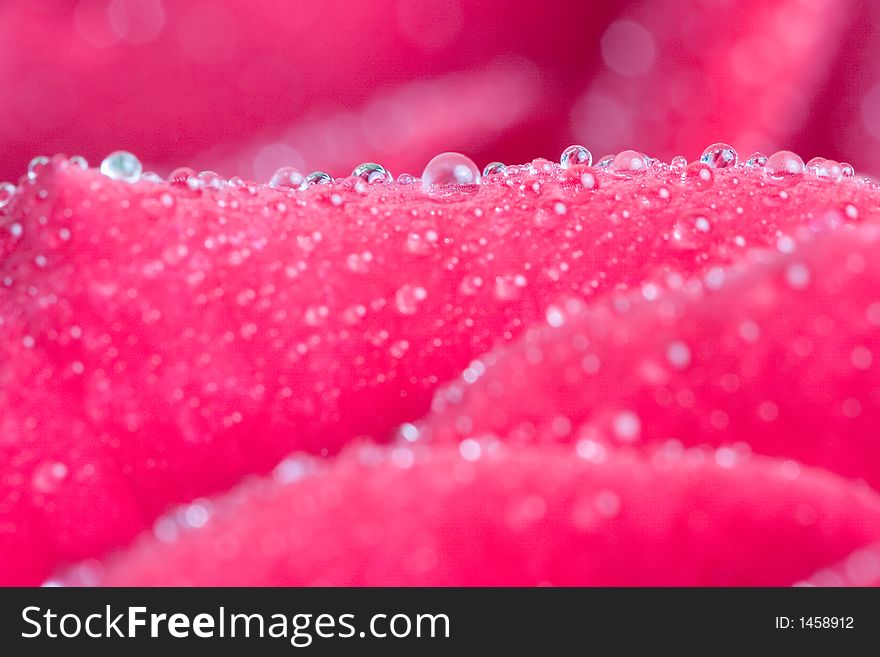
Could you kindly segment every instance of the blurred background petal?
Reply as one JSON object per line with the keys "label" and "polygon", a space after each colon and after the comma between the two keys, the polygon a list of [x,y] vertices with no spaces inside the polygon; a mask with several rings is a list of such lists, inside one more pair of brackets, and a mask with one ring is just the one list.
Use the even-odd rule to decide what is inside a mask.
{"label": "blurred background petal", "polygon": [[633,147],[667,160],[678,153],[694,159],[711,141],[728,141],[742,153],[791,148],[807,159],[817,154],[854,163],[861,173],[880,172],[880,64],[873,55],[880,45],[880,7],[866,0],[713,0],[533,3],[522,0],[467,2],[460,0],[390,0],[380,6],[359,1],[205,0],[7,0],[0,5],[0,179],[16,180],[35,154],[82,153],[94,164],[113,149],[129,149],[162,175],[181,165],[263,180],[282,164],[346,175],[360,161],[380,161],[393,171],[418,173],[433,153],[453,149],[470,153],[481,165],[491,160],[524,162],[539,156],[555,159],[568,143],[583,142],[598,156]]}

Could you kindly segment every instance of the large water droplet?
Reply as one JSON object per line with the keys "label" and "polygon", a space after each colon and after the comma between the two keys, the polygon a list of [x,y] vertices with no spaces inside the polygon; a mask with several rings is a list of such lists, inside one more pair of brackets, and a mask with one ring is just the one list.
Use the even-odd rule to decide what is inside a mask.
{"label": "large water droplet", "polygon": [[4,208],[10,203],[16,192],[16,186],[8,182],[0,183],[0,209]]}
{"label": "large water droplet", "polygon": [[482,173],[483,177],[487,177],[495,175],[506,175],[507,169],[505,165],[501,162],[496,161],[490,163],[485,166]]}
{"label": "large water droplet", "polygon": [[461,153],[453,152],[445,152],[434,157],[426,166],[423,172],[421,185],[424,190],[429,191],[435,186],[448,185],[472,185],[480,183],[480,173],[476,164],[469,158]]}
{"label": "large water droplet", "polygon": [[352,176],[360,179],[368,184],[379,183],[388,183],[393,182],[393,177],[389,171],[385,169],[382,165],[374,163],[364,163],[353,169]]}
{"label": "large water droplet", "polygon": [[49,162],[49,158],[45,156],[36,156],[30,162],[27,171],[27,176],[29,180],[34,180],[43,168],[47,166]]}
{"label": "large water droplet", "polygon": [[700,157],[700,161],[713,168],[723,168],[732,167],[736,165],[738,161],[738,155],[735,149],[730,145],[723,143],[715,143],[706,148]]}
{"label": "large water droplet", "polygon": [[297,169],[293,167],[280,167],[273,175],[269,183],[269,187],[284,189],[299,189],[302,185],[304,181],[303,174]]}
{"label": "large water droplet", "polygon": [[592,153],[586,148],[579,145],[571,145],[562,152],[560,159],[560,164],[563,169],[567,169],[574,165],[581,164],[587,166],[592,165]]}
{"label": "large water droplet", "polygon": [[320,171],[313,171],[306,176],[305,181],[305,186],[320,185],[331,184],[333,181],[332,177],[327,173]]}
{"label": "large water droplet", "polygon": [[613,169],[620,171],[628,171],[634,173],[642,173],[646,171],[648,167],[648,162],[646,156],[642,153],[632,150],[624,150],[617,154],[613,161]]}
{"label": "large water droplet", "polygon": [[788,151],[778,151],[768,158],[765,165],[765,169],[767,176],[775,180],[783,180],[804,174],[805,166],[803,160],[795,153]]}
{"label": "large water droplet", "polygon": [[115,151],[104,158],[99,169],[103,175],[114,180],[119,180],[132,183],[139,180],[143,171],[142,165],[138,158],[129,152],[123,151]]}
{"label": "large water droplet", "polygon": [[836,182],[843,178],[843,170],[841,166],[837,161],[818,157],[810,159],[805,168],[808,174],[816,179],[828,182]]}

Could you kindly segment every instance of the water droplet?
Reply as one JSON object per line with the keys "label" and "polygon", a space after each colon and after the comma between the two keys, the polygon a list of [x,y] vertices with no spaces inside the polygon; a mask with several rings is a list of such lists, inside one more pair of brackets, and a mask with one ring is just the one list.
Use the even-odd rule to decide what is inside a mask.
{"label": "water droplet", "polygon": [[389,171],[379,164],[373,163],[363,163],[354,169],[352,173],[353,177],[358,178],[368,184],[379,183],[386,183],[393,182],[393,177]]}
{"label": "water droplet", "polygon": [[139,180],[143,171],[141,163],[135,155],[125,151],[115,151],[103,159],[100,168],[101,173],[107,177],[114,180],[119,180],[132,183]]}
{"label": "water droplet", "polygon": [[529,172],[533,174],[550,173],[553,171],[556,165],[545,158],[534,158],[529,165]]}
{"label": "water droplet", "polygon": [[269,186],[274,188],[289,189],[299,189],[302,185],[304,181],[304,177],[300,171],[293,167],[281,167],[274,173],[269,182]]}
{"label": "water droplet", "polygon": [[795,289],[804,289],[809,285],[811,277],[810,271],[807,266],[801,263],[794,263],[788,267],[785,273],[786,280],[791,287]]}
{"label": "water droplet", "polygon": [[700,158],[701,162],[713,168],[726,168],[735,166],[738,161],[738,155],[735,149],[730,145],[723,143],[715,143],[706,148],[703,152]]}
{"label": "water droplet", "polygon": [[404,315],[413,315],[417,310],[419,304],[427,298],[427,292],[424,287],[409,284],[405,284],[396,291],[395,298],[396,306],[399,312]]}
{"label": "water droplet", "polygon": [[181,167],[172,171],[169,176],[168,179],[169,184],[181,186],[186,186],[190,178],[194,176],[196,172],[192,169],[187,167]]}
{"label": "water droplet", "polygon": [[640,173],[647,170],[648,164],[646,156],[642,153],[632,150],[623,150],[614,157],[613,164],[613,168],[618,171],[627,171],[635,173]]}
{"label": "water droplet", "polygon": [[788,151],[778,151],[767,159],[765,166],[767,176],[775,180],[783,180],[802,175],[804,173],[805,167],[803,160],[795,153]]}
{"label": "water droplet", "polygon": [[600,185],[598,180],[594,172],[591,168],[585,168],[580,175],[578,179],[582,186],[586,189],[598,189]]}
{"label": "water droplet", "polygon": [[714,179],[714,175],[710,166],[701,161],[689,164],[682,175],[682,181],[689,186],[700,188],[704,188],[712,186]]}
{"label": "water droplet", "polygon": [[416,177],[409,173],[401,173],[397,178],[397,183],[401,185],[411,185],[418,181]]}
{"label": "water droplet", "polygon": [[639,438],[641,430],[641,424],[639,416],[632,411],[624,410],[617,413],[612,420],[612,430],[615,436],[620,440],[624,442],[634,442]]}
{"label": "water droplet", "polygon": [[615,155],[605,155],[596,162],[595,166],[602,168],[610,167],[614,164]]}
{"label": "water droplet", "polygon": [[523,274],[507,274],[505,275],[496,277],[494,289],[494,294],[495,298],[501,301],[512,301],[518,299],[522,290],[527,284],[527,280]]}
{"label": "water droplet", "polygon": [[68,469],[66,465],[60,462],[47,462],[42,463],[35,468],[32,477],[32,484],[35,490],[41,493],[50,494],[58,491],[58,490],[68,474]]}
{"label": "water droplet", "polygon": [[88,168],[88,161],[82,156],[76,155],[69,158],[69,164],[72,166],[77,167],[84,170]]}
{"label": "water droplet", "polygon": [[842,175],[843,178],[853,178],[855,173],[854,168],[851,164],[844,162],[840,163]]}
{"label": "water droplet", "polygon": [[49,162],[49,158],[45,156],[36,156],[30,162],[27,171],[27,176],[29,180],[34,180],[43,168],[47,166]]}
{"label": "water droplet", "polygon": [[672,342],[667,346],[666,353],[666,358],[671,365],[677,369],[684,369],[691,363],[691,351],[687,344],[677,340]]}
{"label": "water droplet", "polygon": [[551,305],[546,310],[545,314],[547,323],[552,327],[557,328],[562,326],[565,322],[565,315],[559,306]]}
{"label": "water droplet", "polygon": [[817,157],[810,160],[805,167],[806,171],[810,176],[822,181],[833,182],[838,182],[843,176],[842,166],[837,162],[833,160]]}
{"label": "water droplet", "polygon": [[444,152],[431,159],[423,171],[421,185],[424,190],[429,191],[435,186],[452,185],[474,185],[480,183],[480,173],[478,168],[472,160],[463,154],[455,152]]}
{"label": "water droplet", "polygon": [[592,165],[592,153],[586,148],[579,145],[571,145],[562,152],[560,159],[560,164],[563,169],[566,169],[573,165],[581,164],[587,166]]}
{"label": "water droplet", "polygon": [[669,236],[671,246],[678,249],[686,250],[699,248],[705,241],[704,235],[708,234],[711,230],[711,223],[708,218],[701,214],[697,214],[684,217],[676,221]]}
{"label": "water droplet", "polygon": [[688,163],[686,157],[679,155],[673,157],[670,163],[670,168],[674,171],[680,172],[684,170]]}
{"label": "water droplet", "polygon": [[762,168],[767,164],[768,158],[764,153],[760,152],[755,152],[750,155],[745,164],[745,166],[752,168]]}
{"label": "water droplet", "polygon": [[145,173],[141,176],[141,180],[153,183],[160,183],[164,182],[161,176],[154,172],[150,171]]}
{"label": "water droplet", "polygon": [[325,172],[321,171],[313,171],[306,176],[304,182],[305,186],[332,184],[333,180],[331,176]]}
{"label": "water droplet", "polygon": [[0,183],[0,209],[4,208],[10,203],[16,192],[16,186],[8,182]]}
{"label": "water droplet", "polygon": [[206,187],[214,189],[222,189],[226,184],[226,180],[216,172],[212,171],[204,171],[199,173],[197,177],[202,183]]}
{"label": "water droplet", "polygon": [[501,162],[494,161],[490,163],[485,166],[482,173],[483,177],[487,177],[495,175],[506,175],[507,169],[505,165]]}

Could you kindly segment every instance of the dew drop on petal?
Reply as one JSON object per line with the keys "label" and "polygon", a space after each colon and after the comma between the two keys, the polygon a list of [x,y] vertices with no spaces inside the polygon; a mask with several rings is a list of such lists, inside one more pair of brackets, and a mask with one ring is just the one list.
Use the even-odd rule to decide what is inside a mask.
{"label": "dew drop on petal", "polygon": [[10,203],[16,192],[16,186],[8,182],[0,183],[0,209],[4,208]]}
{"label": "dew drop on petal", "polygon": [[642,153],[632,150],[623,150],[614,157],[613,164],[613,168],[618,171],[626,171],[634,173],[642,173],[646,171],[648,167],[648,162],[646,156]]}
{"label": "dew drop on petal", "polygon": [[88,164],[87,160],[83,156],[75,155],[68,160],[70,165],[84,170],[88,168]]}
{"label": "dew drop on petal", "polygon": [[639,439],[641,431],[641,424],[639,416],[631,410],[621,410],[612,418],[612,430],[615,436],[620,440],[624,442],[633,442]]}
{"label": "dew drop on petal", "polygon": [[411,315],[416,313],[418,309],[418,305],[427,298],[427,292],[424,287],[410,284],[405,284],[398,289],[395,295],[395,303],[399,312],[404,315]]}
{"label": "dew drop on petal", "polygon": [[469,158],[461,153],[453,152],[444,152],[431,159],[426,166],[421,177],[422,188],[427,191],[436,186],[453,185],[472,185],[479,184],[481,176],[477,165]]}
{"label": "dew drop on petal", "polygon": [[809,285],[811,277],[810,271],[807,266],[801,263],[794,263],[788,267],[785,273],[786,280],[791,287],[795,289],[804,289]]}
{"label": "dew drop on petal", "polygon": [[330,184],[334,181],[330,175],[322,171],[313,171],[306,176],[304,183],[306,186]]}
{"label": "dew drop on petal", "polygon": [[581,164],[587,166],[592,165],[592,154],[588,149],[580,145],[571,145],[562,152],[560,159],[560,164],[563,169],[567,169],[574,165]]}
{"label": "dew drop on petal", "polygon": [[192,169],[187,167],[180,167],[175,169],[169,174],[168,179],[169,184],[181,186],[186,186],[191,177],[195,176],[196,172]]}
{"label": "dew drop on petal", "polygon": [[599,182],[592,169],[588,168],[582,172],[578,180],[585,189],[599,189]]}
{"label": "dew drop on petal", "polygon": [[56,493],[68,474],[68,469],[66,465],[60,462],[54,462],[48,461],[42,463],[36,467],[33,473],[31,481],[34,489],[39,492],[45,494]]}
{"label": "dew drop on petal", "polygon": [[853,178],[855,173],[854,168],[851,164],[845,162],[841,162],[840,164],[842,176],[844,178]]}
{"label": "dew drop on petal", "polygon": [[750,155],[745,164],[745,166],[752,168],[762,168],[767,164],[768,158],[764,153],[760,152],[755,152]]}
{"label": "dew drop on petal", "polygon": [[45,156],[36,156],[29,162],[27,170],[27,176],[29,180],[34,180],[43,168],[47,166],[49,162],[49,158]]}
{"label": "dew drop on petal", "polygon": [[778,151],[768,158],[765,165],[765,170],[768,177],[775,180],[783,180],[802,175],[804,173],[805,167],[803,160],[796,154],[790,151]]}
{"label": "dew drop on petal", "polygon": [[119,180],[127,182],[135,182],[139,180],[143,171],[142,165],[138,158],[132,154],[126,151],[115,151],[104,158],[99,169],[103,175],[114,180]]}
{"label": "dew drop on petal", "polygon": [[418,181],[416,177],[409,173],[401,173],[397,178],[397,183],[401,185],[411,185]]}
{"label": "dew drop on petal", "polygon": [[293,167],[281,167],[274,173],[269,182],[269,186],[274,188],[289,189],[299,189],[302,185],[304,181],[303,174],[297,169]]}
{"label": "dew drop on petal", "polygon": [[686,167],[682,176],[683,183],[689,186],[700,188],[704,188],[712,186],[714,181],[714,175],[710,166],[701,161],[691,163]]}
{"label": "dew drop on petal", "polygon": [[379,183],[386,183],[393,182],[393,178],[390,172],[381,165],[374,163],[364,163],[353,169],[352,176],[368,184]]}
{"label": "dew drop on petal", "polygon": [[691,363],[691,351],[686,343],[679,341],[673,341],[667,346],[666,353],[666,358],[671,365],[677,369],[684,369]]}
{"label": "dew drop on petal", "polygon": [[495,175],[506,175],[507,171],[507,167],[501,162],[496,161],[490,163],[485,166],[482,173],[483,177],[487,177]]}
{"label": "dew drop on petal", "polygon": [[605,168],[610,167],[614,164],[615,159],[615,155],[605,155],[596,162],[595,167]]}
{"label": "dew drop on petal", "polygon": [[204,171],[198,174],[197,178],[202,182],[203,186],[214,189],[222,189],[226,184],[226,180],[216,172],[212,171]]}
{"label": "dew drop on petal", "polygon": [[821,158],[814,158],[809,161],[805,167],[806,172],[812,177],[827,182],[838,182],[843,176],[842,166],[834,160]]}
{"label": "dew drop on petal", "polygon": [[670,167],[673,171],[680,172],[684,170],[688,163],[686,157],[679,155],[673,157],[670,163]]}
{"label": "dew drop on petal", "polygon": [[738,155],[735,149],[730,145],[723,143],[715,143],[706,148],[703,152],[700,158],[701,162],[713,168],[726,168],[735,166],[738,162]]}

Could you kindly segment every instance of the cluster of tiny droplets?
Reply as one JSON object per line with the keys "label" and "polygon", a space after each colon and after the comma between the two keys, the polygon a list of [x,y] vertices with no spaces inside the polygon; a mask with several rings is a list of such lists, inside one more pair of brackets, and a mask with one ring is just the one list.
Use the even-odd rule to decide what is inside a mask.
{"label": "cluster of tiny droplets", "polygon": [[[379,163],[364,163],[356,167],[349,178],[357,190],[376,184],[420,185],[425,192],[450,186],[469,187],[480,184],[485,179],[508,176],[513,173],[551,174],[578,167],[582,169],[590,167],[632,175],[642,173],[653,168],[665,169],[680,177],[681,183],[687,186],[704,187],[712,184],[716,169],[743,168],[758,171],[771,180],[782,181],[799,177],[828,182],[835,182],[856,177],[851,164],[815,156],[806,163],[795,153],[783,150],[769,156],[756,151],[743,161],[733,147],[724,143],[715,143],[705,149],[698,160],[689,163],[685,156],[677,155],[667,164],[638,151],[628,150],[603,156],[594,162],[592,154],[585,146],[573,144],[562,151],[558,165],[541,157],[524,166],[508,166],[498,161],[488,163],[481,172],[473,161],[461,153],[449,152],[438,155],[427,164],[420,178],[403,172],[396,178]],[[166,179],[151,171],[144,171],[140,160],[133,154],[120,150],[110,154],[100,163],[99,172],[113,180],[134,183],[139,181],[180,185],[196,190],[217,190],[227,187],[238,188],[248,186],[243,179],[236,177],[227,179],[213,171],[197,171],[184,167],[176,169]],[[319,170],[306,174],[293,167],[280,167],[270,179],[268,185],[273,188],[290,191],[303,191],[311,187],[346,181]],[[50,161],[47,156],[36,156],[28,165],[26,179],[33,182]],[[9,205],[18,189],[13,183],[3,181],[0,185],[0,210]],[[84,170],[88,168],[88,162],[82,156],[73,156],[66,160],[68,165]],[[596,181],[591,173],[579,175],[581,180]]]}

